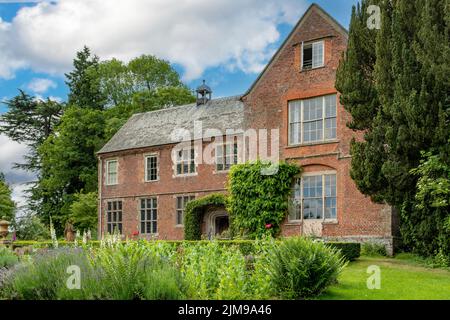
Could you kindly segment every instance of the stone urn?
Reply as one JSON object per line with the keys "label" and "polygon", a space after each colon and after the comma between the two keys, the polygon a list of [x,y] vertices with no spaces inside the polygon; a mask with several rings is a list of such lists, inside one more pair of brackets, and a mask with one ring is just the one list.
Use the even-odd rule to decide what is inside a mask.
{"label": "stone urn", "polygon": [[0,244],[5,243],[6,243],[6,238],[9,233],[8,226],[9,228],[10,222],[6,221],[5,218],[1,218],[3,219],[0,219]]}

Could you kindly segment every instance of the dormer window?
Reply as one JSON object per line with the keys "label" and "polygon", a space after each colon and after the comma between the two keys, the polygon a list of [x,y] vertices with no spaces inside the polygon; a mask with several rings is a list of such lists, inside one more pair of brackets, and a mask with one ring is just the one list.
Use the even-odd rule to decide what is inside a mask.
{"label": "dormer window", "polygon": [[324,41],[317,41],[319,42],[307,43],[302,44],[302,70],[308,70],[324,66]]}

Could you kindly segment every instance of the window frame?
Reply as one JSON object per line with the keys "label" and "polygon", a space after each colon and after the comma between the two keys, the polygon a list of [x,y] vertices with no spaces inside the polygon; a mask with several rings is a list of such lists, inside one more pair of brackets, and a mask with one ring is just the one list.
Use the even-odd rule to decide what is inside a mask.
{"label": "window frame", "polygon": [[[144,167],[145,165],[144,171],[145,169],[144,176],[144,181],[147,182],[156,182],[160,180],[160,158],[158,153],[150,153],[144,155]],[[153,180],[149,179],[148,172],[149,169],[148,164],[148,159],[151,158],[156,158],[156,179]]]}
{"label": "window frame", "polygon": [[[311,172],[305,173],[300,176],[295,177],[295,179],[300,179],[300,207],[299,209],[300,219],[291,219],[291,211],[288,212],[288,223],[303,223],[304,220],[316,221],[329,222],[337,222],[338,218],[338,195],[337,197],[338,189],[338,176],[336,171],[332,170],[327,171]],[[312,177],[315,176],[321,176],[322,184],[322,193],[321,197],[322,201],[322,218],[318,219],[305,219],[304,216],[303,207],[304,203],[303,188],[304,185],[303,180],[304,177]],[[326,197],[326,176],[335,176],[335,197]],[[326,198],[335,198],[335,217],[326,218],[325,214],[326,210]],[[291,204],[292,196],[290,196],[288,201],[289,201],[288,208]],[[291,189],[292,192],[292,186]]]}
{"label": "window frame", "polygon": [[[325,42],[324,40],[320,40],[318,41],[314,41],[302,42],[301,49],[301,57],[300,70],[303,71],[307,71],[312,70],[326,66],[325,65]],[[305,68],[304,63],[304,51],[306,46],[311,46],[311,67],[307,68]],[[321,61],[319,65],[314,66],[314,56],[315,48],[314,50],[315,45],[317,45],[320,44],[322,49],[322,52]]]}
{"label": "window frame", "polygon": [[[194,176],[198,174],[196,159],[196,150],[195,146],[193,147],[186,147],[176,150],[175,149],[176,155],[174,166],[174,177]],[[180,165],[180,163],[183,169],[184,167],[184,163],[187,161],[183,160],[183,155],[179,160],[178,155],[180,151],[182,152],[187,151],[191,152],[190,153],[191,157],[188,161],[188,171],[187,173],[183,172],[179,174],[178,171],[178,165]],[[193,164],[194,171],[190,173],[190,169]]]}
{"label": "window frame", "polygon": [[[229,171],[233,165],[235,165],[239,163],[239,144],[237,140],[233,138],[233,141],[229,141],[218,143],[216,144],[215,149],[215,171],[220,173]],[[222,148],[222,155],[220,156],[222,159],[223,163],[219,163],[219,159],[218,150],[220,148]],[[229,164],[229,168],[225,168],[228,164],[226,163],[226,159],[232,157],[233,161]],[[229,155],[227,155],[226,150],[226,149],[227,146],[231,146],[231,151],[233,152]],[[222,169],[219,169],[219,165],[222,165]]]}
{"label": "window frame", "polygon": [[[106,161],[106,178],[105,185],[110,186],[118,185],[119,183],[119,163],[118,159],[109,159],[107,160]],[[115,176],[116,174],[116,179],[115,183],[112,183],[110,180],[110,164],[112,163],[116,163],[116,169]]]}
{"label": "window frame", "polygon": [[[108,234],[113,234],[116,226],[114,225],[119,225],[121,226],[117,228],[122,236],[123,234],[123,200],[119,199],[121,200],[107,200],[106,202],[105,213],[105,223],[106,221],[105,229],[105,233]],[[115,212],[117,215],[117,219],[113,220],[114,214]],[[116,203],[116,209],[114,209],[114,203]],[[111,215],[111,219],[109,219],[109,212]],[[112,232],[112,233],[109,232],[109,228]],[[111,205],[111,209],[109,209],[110,207],[110,203]],[[119,212],[120,214],[120,220],[119,217]],[[109,227],[111,224],[111,229]]]}
{"label": "window frame", "polygon": [[[185,210],[186,206],[187,203],[196,199],[196,196],[192,194],[187,194],[183,195],[178,195],[174,197],[175,199],[175,226],[178,227],[183,227],[184,225]],[[182,208],[178,208],[178,199],[181,198],[182,204]],[[181,213],[181,223],[179,223],[178,216],[179,218],[179,213]],[[188,201],[185,201],[187,197]]]}
{"label": "window frame", "polygon": [[[158,234],[158,197],[154,196],[155,197],[146,197],[140,198],[138,203],[139,225],[139,233],[142,235],[157,236]],[[146,232],[147,227],[147,223],[150,223],[150,227],[152,231],[150,233]],[[150,207],[147,206],[148,202],[148,200],[151,200],[152,206]],[[156,219],[153,219],[153,210],[155,210],[156,214]],[[149,209],[150,211],[150,215],[151,219],[147,219]],[[146,224],[145,225],[145,230],[142,230],[142,223]],[[144,211],[144,215],[145,219],[143,221],[142,216],[142,211]],[[153,204],[155,200],[156,202],[156,207],[153,207]],[[142,204],[144,200],[145,204],[145,206],[143,209]],[[156,226],[156,232],[153,232],[154,226]]]}
{"label": "window frame", "polygon": [[[337,92],[332,94],[328,94],[315,97],[300,99],[292,100],[288,101],[288,109],[287,113],[288,117],[288,146],[294,146],[316,144],[326,143],[330,141],[335,141],[338,139],[337,132],[337,110],[338,106],[337,99]],[[304,120],[304,102],[308,100],[319,99],[317,98],[322,98],[322,117],[319,119],[308,120]],[[315,122],[318,121],[322,121],[322,139],[318,140],[308,141],[305,142],[304,137],[305,139],[304,131],[305,123]],[[335,96],[335,116],[331,117],[327,116],[326,111],[326,98],[330,96]],[[291,122],[291,108],[294,102],[300,102],[300,121]],[[335,119],[335,128],[336,132],[334,137],[326,138],[326,122],[330,119]],[[291,124],[299,125],[300,137],[300,142],[292,142],[292,133]]]}

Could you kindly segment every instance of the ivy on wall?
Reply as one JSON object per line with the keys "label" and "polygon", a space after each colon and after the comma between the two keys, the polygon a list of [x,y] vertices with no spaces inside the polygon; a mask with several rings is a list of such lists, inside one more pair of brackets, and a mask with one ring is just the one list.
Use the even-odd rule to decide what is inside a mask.
{"label": "ivy on wall", "polygon": [[226,207],[227,203],[227,196],[222,194],[214,193],[201,198],[193,200],[187,203],[185,210],[184,227],[184,236],[185,240],[200,240],[202,235],[201,228],[203,216],[206,209],[213,207]]}
{"label": "ivy on wall", "polygon": [[232,223],[233,232],[253,238],[259,238],[265,235],[277,236],[280,231],[280,226],[287,213],[288,205],[288,201],[294,176],[300,173],[302,169],[295,165],[282,162],[278,164],[278,169],[274,174],[268,175],[262,174],[269,172],[268,168],[273,168],[270,163],[258,161],[251,163],[233,165],[230,171],[228,187],[229,194],[228,209]]}

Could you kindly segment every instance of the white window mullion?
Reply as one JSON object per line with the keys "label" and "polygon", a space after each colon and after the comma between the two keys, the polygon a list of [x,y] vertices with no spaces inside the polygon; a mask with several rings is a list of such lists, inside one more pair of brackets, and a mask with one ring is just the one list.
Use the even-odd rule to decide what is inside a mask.
{"label": "white window mullion", "polygon": [[304,115],[303,117],[304,109],[304,102],[305,101],[301,100],[300,109],[300,143],[303,144],[304,140],[304,134],[303,130],[304,124]]}
{"label": "white window mullion", "polygon": [[322,138],[323,140],[327,140],[326,137],[326,105],[326,101],[325,97],[326,96],[322,97],[322,123],[323,121],[322,128]]}
{"label": "white window mullion", "polygon": [[300,178],[300,219],[302,222],[302,224],[304,219],[303,212],[303,183],[304,179],[302,178]]}
{"label": "white window mullion", "polygon": [[325,187],[325,175],[322,175],[322,220],[325,221],[325,196],[326,192]]}

